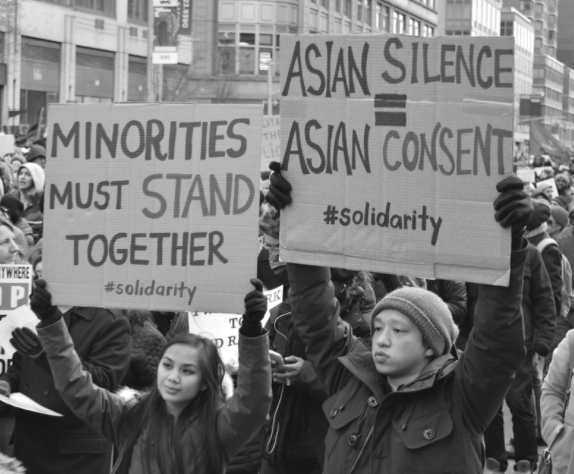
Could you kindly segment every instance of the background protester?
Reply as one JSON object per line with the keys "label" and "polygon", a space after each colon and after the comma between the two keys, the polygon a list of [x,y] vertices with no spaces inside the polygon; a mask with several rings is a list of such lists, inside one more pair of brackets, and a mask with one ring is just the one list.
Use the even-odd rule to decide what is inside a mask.
{"label": "background protester", "polygon": [[[537,431],[538,426],[536,414],[540,412],[539,402],[535,410],[530,406],[534,379],[538,374],[533,362],[534,355],[545,357],[549,354],[554,337],[556,318],[555,306],[551,283],[539,251],[530,242],[527,247],[521,307],[524,321],[524,342],[526,353],[505,398],[508,407],[512,416],[512,428],[515,451],[514,459],[523,472],[530,472],[531,467],[535,465],[537,457]],[[486,467],[493,472],[505,472],[508,465],[508,455],[505,447],[504,420],[501,405],[497,413],[485,432],[484,436],[487,460]]]}
{"label": "background protester", "polygon": [[28,248],[33,248],[35,244],[33,233],[33,230],[24,216],[24,205],[16,196],[9,194],[5,194],[0,200],[0,209],[4,214],[5,216],[9,218],[13,225],[20,229],[26,238]]}
{"label": "background protester", "polygon": [[46,168],[46,151],[45,147],[39,144],[33,144],[30,148],[29,152],[26,156],[26,161],[29,163],[33,163],[38,165],[44,169]]}
{"label": "background protester", "polygon": [[551,215],[547,222],[547,231],[550,237],[557,240],[558,235],[565,229],[569,222],[568,212],[564,208],[558,205],[554,204],[551,207]]}
{"label": "background protester", "polygon": [[28,222],[33,229],[35,242],[41,237],[43,220],[43,213],[41,209],[41,200],[43,193],[45,182],[45,176],[44,171],[39,165],[32,163],[26,163],[21,166],[18,171],[18,191],[17,196],[24,206],[24,212],[23,216]]}
{"label": "background protester", "polygon": [[[237,390],[226,404],[221,403],[221,383],[225,369],[214,344],[210,339],[191,334],[180,334],[171,339],[164,347],[157,375],[157,382],[146,396],[135,402],[127,402],[107,390],[94,385],[88,373],[84,370],[62,319],[52,308],[49,293],[45,295],[42,311],[37,310],[40,321],[38,332],[59,392],[73,412],[118,444],[118,454],[114,469],[127,473],[194,472],[217,473],[224,472],[227,462],[263,424],[269,410],[271,377],[268,338],[261,325],[267,305],[260,281],[251,280],[256,289],[245,296],[245,312],[239,338],[240,361]],[[61,472],[87,472],[82,469]]]}
{"label": "background protester", "polygon": [[570,395],[572,385],[574,365],[574,331],[570,331],[560,343],[554,352],[551,363],[542,388],[541,406],[542,416],[542,434],[552,453],[552,471],[557,474],[574,472],[574,427],[569,421],[574,415],[574,404]]}
{"label": "background protester", "polygon": [[[14,392],[20,392],[45,407],[64,415],[62,418],[50,417],[29,411],[16,410],[16,422],[13,436],[15,457],[23,462],[28,474],[45,474],[69,472],[79,472],[86,474],[107,472],[112,461],[112,445],[96,430],[77,417],[57,391],[48,360],[38,337],[30,330],[23,328],[14,330],[12,343],[18,352],[14,356],[12,365],[0,379],[0,390],[7,395]],[[51,304],[51,296],[46,289],[46,282],[38,279],[31,297],[30,306],[42,322],[59,320],[75,349],[78,362],[86,374],[90,373],[90,383],[115,391],[128,369],[131,347],[129,324],[123,315],[117,311],[85,307],[73,307],[62,314],[59,309]]]}
{"label": "background protester", "polygon": [[[12,188],[10,192],[14,193],[17,192],[18,186],[18,171],[21,166],[26,162],[24,157],[20,154],[14,154],[11,159],[9,164],[12,172]],[[5,191],[8,192],[10,191]]]}
{"label": "background protester", "polygon": [[[7,219],[0,217],[0,264],[5,265],[12,265],[25,263],[24,256],[18,243],[15,236],[16,229],[13,226]],[[14,408],[0,403],[0,452],[10,455],[12,454],[11,439],[15,421],[14,416]]]}
{"label": "background protester", "polygon": [[544,201],[550,205],[553,199],[553,192],[552,185],[547,182],[543,183],[538,183],[535,189],[531,191],[531,195],[533,199],[534,198]]}

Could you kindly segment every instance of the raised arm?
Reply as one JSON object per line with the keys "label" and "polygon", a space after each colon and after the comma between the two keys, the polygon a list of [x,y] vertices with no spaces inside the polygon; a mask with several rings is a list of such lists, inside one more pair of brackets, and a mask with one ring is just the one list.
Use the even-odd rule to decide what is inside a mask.
{"label": "raised arm", "polygon": [[477,433],[483,433],[499,408],[517,370],[525,356],[522,313],[521,306],[524,270],[527,253],[526,242],[523,237],[525,225],[533,211],[530,199],[523,189],[522,182],[513,175],[498,184],[497,188],[501,193],[495,202],[495,219],[504,227],[512,227],[512,242],[511,247],[509,284],[508,288],[481,284],[475,313],[474,328],[470,335],[465,351],[455,371],[456,382],[455,386],[464,405],[463,411],[468,428]]}
{"label": "raised arm", "polygon": [[267,308],[267,300],[262,291],[263,284],[258,280],[253,279],[254,290],[245,296],[245,310],[242,326],[239,332],[239,349],[237,387],[233,395],[218,414],[218,433],[227,457],[227,462],[247,443],[264,424],[270,409],[272,397],[271,388],[271,363],[269,355],[269,340],[267,332],[263,330],[261,323]]}

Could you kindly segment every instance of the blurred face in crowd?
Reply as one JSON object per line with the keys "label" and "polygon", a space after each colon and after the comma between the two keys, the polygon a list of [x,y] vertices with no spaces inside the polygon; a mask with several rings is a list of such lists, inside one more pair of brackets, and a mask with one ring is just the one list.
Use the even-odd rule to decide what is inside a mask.
{"label": "blurred face in crowd", "polygon": [[543,192],[547,197],[551,202],[553,198],[553,191],[551,186],[547,186],[543,191]]}
{"label": "blurred face in crowd", "polygon": [[25,168],[21,168],[18,174],[18,178],[19,188],[22,190],[27,190],[31,189],[35,186],[34,185],[31,174],[30,174],[29,170]]}
{"label": "blurred face in crowd", "polygon": [[567,181],[564,177],[560,175],[555,178],[555,183],[558,191],[560,191],[569,187],[569,183]]}
{"label": "blurred face in crowd", "polygon": [[416,325],[405,315],[393,309],[385,309],[376,315],[373,324],[373,333],[372,354],[376,369],[381,374],[386,375],[390,385],[395,389],[399,385],[415,380],[433,356],[432,350],[424,344],[422,334]]}
{"label": "blurred face in crowd", "polygon": [[8,227],[4,225],[0,225],[0,264],[14,264],[16,260],[18,253],[19,249],[17,243],[16,245],[15,236],[12,230]]}
{"label": "blurred face in crowd", "polygon": [[552,236],[557,233],[561,231],[563,229],[559,224],[555,222],[554,218],[552,216],[548,219],[547,224],[547,231],[550,236]]}
{"label": "blurred face in crowd", "polygon": [[160,362],[157,373],[157,381],[158,389],[167,406],[168,410],[171,414],[179,414],[198,394],[204,388],[202,375],[200,371],[200,358],[199,349],[186,344],[182,344],[176,343],[169,347],[165,352]]}

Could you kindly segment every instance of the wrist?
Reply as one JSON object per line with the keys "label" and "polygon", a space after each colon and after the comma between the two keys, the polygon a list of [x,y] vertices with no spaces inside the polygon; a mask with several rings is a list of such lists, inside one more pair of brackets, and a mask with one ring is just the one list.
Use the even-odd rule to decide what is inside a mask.
{"label": "wrist", "polygon": [[62,314],[57,308],[56,311],[51,314],[51,315],[44,318],[40,318],[40,322],[38,323],[37,327],[42,328],[47,327],[55,323],[61,319],[62,315]]}
{"label": "wrist", "polygon": [[263,328],[260,321],[254,321],[244,320],[242,325],[240,329],[241,334],[247,337],[260,337],[263,333]]}

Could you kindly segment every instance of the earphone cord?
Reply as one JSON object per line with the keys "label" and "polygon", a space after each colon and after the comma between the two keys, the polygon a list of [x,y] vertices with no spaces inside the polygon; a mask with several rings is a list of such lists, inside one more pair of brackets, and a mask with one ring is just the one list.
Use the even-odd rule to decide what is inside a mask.
{"label": "earphone cord", "polygon": [[[272,422],[271,431],[270,437],[266,446],[266,450],[267,454],[271,454],[275,449],[279,432],[280,424],[277,420],[277,416],[281,403],[284,390],[284,385],[281,385],[280,391],[280,395],[278,403],[274,413]],[[270,450],[269,446],[271,442],[274,442]],[[274,424],[277,422],[277,425]]]}

